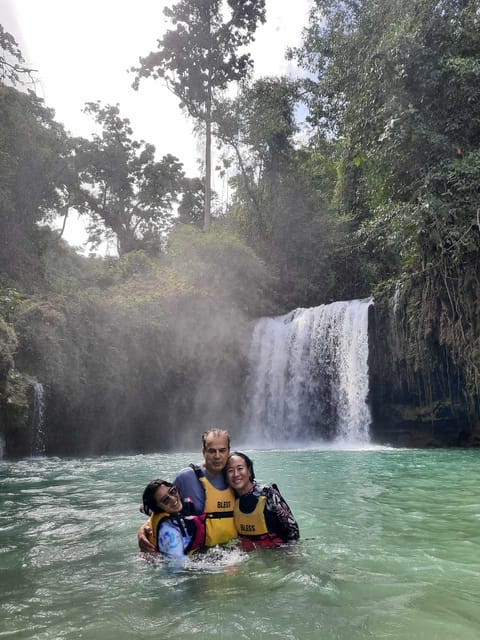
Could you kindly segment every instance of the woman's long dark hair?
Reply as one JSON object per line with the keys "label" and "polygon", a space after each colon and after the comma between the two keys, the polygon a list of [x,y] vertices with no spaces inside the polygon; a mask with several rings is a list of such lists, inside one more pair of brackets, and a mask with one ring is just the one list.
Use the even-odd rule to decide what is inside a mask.
{"label": "woman's long dark hair", "polygon": [[155,494],[157,490],[160,486],[165,486],[169,488],[173,486],[171,482],[161,479],[152,480],[145,488],[142,497],[143,505],[143,509],[146,514],[149,515],[152,513],[159,513],[163,511],[157,504],[155,498]]}

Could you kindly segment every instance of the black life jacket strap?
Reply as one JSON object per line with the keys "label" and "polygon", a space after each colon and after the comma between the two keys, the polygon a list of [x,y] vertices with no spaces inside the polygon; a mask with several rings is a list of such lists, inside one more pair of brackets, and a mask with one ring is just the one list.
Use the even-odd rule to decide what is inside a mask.
{"label": "black life jacket strap", "polygon": [[207,519],[216,519],[229,518],[233,518],[235,512],[231,511],[227,511],[225,512],[214,512],[206,513],[205,515]]}
{"label": "black life jacket strap", "polygon": [[175,517],[171,517],[172,522],[174,522],[179,527],[182,537],[186,537],[186,524],[182,516],[177,516]]}
{"label": "black life jacket strap", "polygon": [[204,474],[200,466],[199,466],[192,463],[188,465],[190,466],[189,467],[193,469],[197,478],[205,477],[204,476]]}

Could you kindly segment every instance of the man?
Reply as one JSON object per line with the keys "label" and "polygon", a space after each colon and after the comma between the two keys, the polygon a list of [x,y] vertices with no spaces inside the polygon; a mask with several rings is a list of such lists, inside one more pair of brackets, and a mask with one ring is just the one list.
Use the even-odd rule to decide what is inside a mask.
{"label": "man", "polygon": [[[233,509],[235,502],[234,493],[228,486],[222,473],[230,453],[230,438],[227,431],[219,429],[211,429],[202,435],[202,450],[204,461],[200,467],[192,465],[181,470],[177,475],[174,482],[183,498],[191,498],[193,502],[193,511],[194,515],[206,514],[206,546],[212,546],[226,542],[237,537],[233,516]],[[138,534],[138,543],[141,551],[154,553],[155,549],[148,539],[148,528],[145,524],[140,527]]]}

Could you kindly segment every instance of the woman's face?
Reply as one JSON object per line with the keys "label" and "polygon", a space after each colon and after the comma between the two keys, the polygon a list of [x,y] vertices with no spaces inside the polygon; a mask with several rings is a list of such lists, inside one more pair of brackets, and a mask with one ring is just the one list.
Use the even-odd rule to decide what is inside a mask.
{"label": "woman's face", "polygon": [[229,485],[238,495],[242,495],[248,492],[253,486],[250,478],[250,474],[245,460],[240,456],[232,456],[228,461],[226,467],[226,477]]}
{"label": "woman's face", "polygon": [[161,484],[157,489],[154,495],[154,498],[158,507],[163,511],[170,514],[175,514],[180,512],[183,505],[178,490],[174,484],[170,487]]}

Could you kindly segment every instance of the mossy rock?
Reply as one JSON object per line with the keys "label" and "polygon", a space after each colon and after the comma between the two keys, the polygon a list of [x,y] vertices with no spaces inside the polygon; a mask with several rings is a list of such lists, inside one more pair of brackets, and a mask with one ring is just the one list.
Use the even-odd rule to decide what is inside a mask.
{"label": "mossy rock", "polygon": [[17,347],[17,337],[12,326],[6,323],[4,319],[0,315],[0,389],[2,385],[2,379],[5,380],[7,373],[14,366],[13,355]]}
{"label": "mossy rock", "polygon": [[6,449],[6,455],[10,457],[29,454],[30,445],[30,415],[29,408],[28,391],[30,384],[30,377],[11,369],[8,374],[0,394],[0,421],[1,427],[0,431],[5,439]]}

